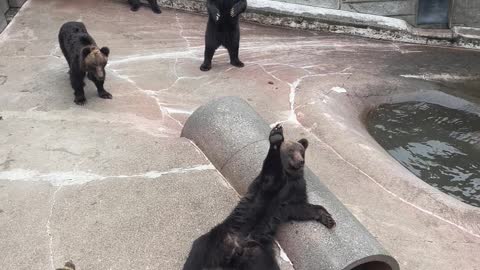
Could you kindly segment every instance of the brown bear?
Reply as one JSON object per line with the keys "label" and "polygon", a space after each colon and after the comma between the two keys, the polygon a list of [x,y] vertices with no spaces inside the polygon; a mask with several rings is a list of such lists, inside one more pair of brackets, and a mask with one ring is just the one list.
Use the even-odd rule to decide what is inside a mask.
{"label": "brown bear", "polygon": [[92,37],[88,33],[84,24],[80,22],[68,22],[62,25],[58,36],[61,49],[68,63],[71,84],[74,91],[75,98],[74,101],[77,105],[83,105],[87,102],[84,93],[84,78],[86,76],[96,85],[99,97],[106,99],[112,99],[112,95],[103,88],[106,75],[105,72],[105,67],[107,64],[110,51],[108,47],[99,48]]}

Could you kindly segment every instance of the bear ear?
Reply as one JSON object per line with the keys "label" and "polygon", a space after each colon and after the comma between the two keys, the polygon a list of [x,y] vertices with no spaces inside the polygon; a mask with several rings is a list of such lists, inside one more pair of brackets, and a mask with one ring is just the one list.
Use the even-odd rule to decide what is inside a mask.
{"label": "bear ear", "polygon": [[102,47],[100,50],[104,55],[108,57],[108,56],[110,52],[109,48],[107,47]]}
{"label": "bear ear", "polygon": [[90,48],[92,47],[87,47],[83,48],[81,52],[82,56],[82,58],[86,58],[90,53],[92,49]]}
{"label": "bear ear", "polygon": [[306,150],[309,144],[308,140],[304,138],[303,138],[298,141],[304,148]]}

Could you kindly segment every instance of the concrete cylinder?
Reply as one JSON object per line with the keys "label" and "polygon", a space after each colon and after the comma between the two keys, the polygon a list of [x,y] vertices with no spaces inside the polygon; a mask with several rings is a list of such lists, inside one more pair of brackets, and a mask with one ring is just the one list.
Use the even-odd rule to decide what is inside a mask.
{"label": "concrete cylinder", "polygon": [[[319,178],[306,168],[305,175],[310,203],[324,205],[336,220],[337,226],[331,230],[316,222],[295,222],[282,225],[277,235],[277,239],[297,270],[351,270],[398,270],[399,266],[395,259],[389,255],[380,244],[321,182]],[[255,111],[248,103],[238,97],[223,97],[214,100],[196,110],[187,121],[182,131],[182,136],[191,140],[197,145],[237,191],[243,195],[251,182],[259,173],[269,147],[268,138],[270,127]]]}

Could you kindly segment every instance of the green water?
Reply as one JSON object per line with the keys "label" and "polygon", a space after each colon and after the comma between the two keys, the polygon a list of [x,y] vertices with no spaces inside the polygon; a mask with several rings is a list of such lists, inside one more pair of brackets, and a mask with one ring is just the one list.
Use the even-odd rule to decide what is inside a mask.
{"label": "green water", "polygon": [[407,102],[394,104],[384,104],[369,113],[367,126],[370,133],[396,160],[425,182],[458,199],[473,206],[480,207],[480,115],[453,109],[434,104],[419,102]]}

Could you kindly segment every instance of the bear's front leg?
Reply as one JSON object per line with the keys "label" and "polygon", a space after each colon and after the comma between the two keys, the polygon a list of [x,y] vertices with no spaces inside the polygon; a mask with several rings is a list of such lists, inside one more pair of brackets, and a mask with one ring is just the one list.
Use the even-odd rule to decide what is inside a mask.
{"label": "bear's front leg", "polygon": [[283,216],[288,218],[289,220],[304,221],[309,221],[313,220],[317,221],[321,223],[328,228],[332,228],[337,224],[329,212],[322,206],[318,205],[314,205],[307,203],[300,203],[302,204],[285,205],[283,211]]}
{"label": "bear's front leg", "polygon": [[100,98],[107,99],[112,99],[113,96],[108,92],[104,89],[104,80],[99,80],[89,73],[88,72],[88,77],[95,85],[97,89],[98,95]]}
{"label": "bear's front leg", "polygon": [[210,18],[212,18],[215,23],[219,22],[220,18],[220,12],[216,5],[214,0],[207,0],[207,11],[208,13]]}
{"label": "bear's front leg", "polygon": [[261,174],[262,183],[262,187],[263,191],[274,192],[281,187],[284,183],[282,179],[283,170],[282,167],[280,151],[280,147],[284,140],[283,131],[283,127],[278,123],[271,131],[269,137],[270,147],[266,157],[263,164]]}
{"label": "bear's front leg", "polygon": [[239,15],[245,11],[247,6],[246,0],[241,0],[232,7],[230,12],[230,16],[233,18],[237,17]]}
{"label": "bear's front leg", "polygon": [[84,93],[84,76],[86,75],[79,73],[75,73],[72,69],[70,72],[70,77],[71,85],[74,90],[75,100],[74,98],[74,103],[81,106],[85,104],[86,103],[86,99]]}

